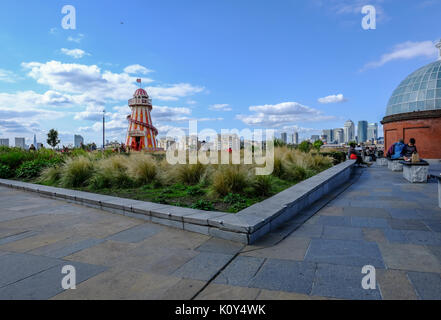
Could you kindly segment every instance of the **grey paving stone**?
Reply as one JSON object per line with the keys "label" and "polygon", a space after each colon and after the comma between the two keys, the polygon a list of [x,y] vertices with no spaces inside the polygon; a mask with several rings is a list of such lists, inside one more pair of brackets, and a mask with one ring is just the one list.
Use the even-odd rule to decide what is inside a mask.
{"label": "grey paving stone", "polygon": [[380,291],[377,282],[375,290],[366,290],[362,288],[362,280],[365,275],[361,273],[362,267],[354,267],[338,265],[322,264],[318,264],[314,284],[311,295],[329,297],[341,299],[372,300],[376,300],[381,299]]}
{"label": "grey paving stone", "polygon": [[162,230],[161,227],[150,223],[146,223],[131,228],[118,233],[111,236],[106,239],[109,240],[128,243],[137,243],[142,241],[156,234]]}
{"label": "grey paving stone", "polygon": [[381,218],[390,218],[390,214],[385,209],[379,208],[374,208],[352,207],[344,207],[343,210],[343,214],[346,216],[362,217]]}
{"label": "grey paving stone", "polygon": [[272,290],[281,291],[293,292],[307,294],[311,292],[315,271],[315,264],[306,262],[300,262],[284,260],[268,259],[261,268],[255,277],[250,283],[250,287]]}
{"label": "grey paving stone", "polygon": [[328,216],[320,216],[318,220],[317,219],[317,224],[319,224],[331,226],[337,226],[346,227],[351,226],[351,218],[349,217]]}
{"label": "grey paving stone", "polygon": [[430,246],[426,246],[434,256],[436,256],[440,262],[441,264],[441,246],[432,246],[428,245]]}
{"label": "grey paving stone", "polygon": [[416,230],[429,231],[428,227],[423,222],[419,220],[407,219],[389,219],[388,222],[392,229],[405,230]]}
{"label": "grey paving stone", "polygon": [[65,261],[60,265],[56,266],[27,278],[4,287],[0,289],[0,300],[39,300],[48,299],[64,291],[61,285],[62,280],[67,275],[62,273],[62,267],[66,265],[71,265],[75,267],[76,275],[76,284],[77,286],[82,282],[106,270],[105,267],[69,261]]}
{"label": "grey paving stone", "polygon": [[432,273],[408,272],[408,275],[420,298],[426,300],[441,300],[441,278],[440,274]]}
{"label": "grey paving stone", "polygon": [[353,227],[366,228],[388,228],[389,226],[388,222],[386,219],[378,218],[374,218],[356,217],[352,217],[351,220],[351,224]]}
{"label": "grey paving stone", "polygon": [[436,245],[441,246],[441,234],[428,231],[421,231],[405,230],[407,231],[403,231],[403,232],[410,243],[421,245]]}
{"label": "grey paving stone", "polygon": [[384,263],[379,249],[377,244],[372,242],[347,240],[313,239],[304,261],[333,264],[337,264],[353,266],[360,266],[371,265],[380,268],[385,268]]}
{"label": "grey paving stone", "polygon": [[244,244],[239,243],[225,240],[216,238],[211,238],[205,242],[195,250],[205,252],[221,253],[226,254],[231,254],[233,255],[237,253],[244,248]]}
{"label": "grey paving stone", "polygon": [[27,254],[17,253],[10,253],[0,257],[0,287],[3,287],[7,285],[23,279],[32,275],[61,264],[62,260],[46,257],[36,256]]}
{"label": "grey paving stone", "polygon": [[418,211],[415,209],[407,209],[389,208],[384,209],[387,210],[394,220],[395,219],[416,219],[420,218]]}
{"label": "grey paving stone", "polygon": [[34,236],[38,234],[38,232],[32,231],[28,231],[24,232],[13,235],[0,239],[0,245],[2,245],[13,242],[17,241]]}
{"label": "grey paving stone", "polygon": [[384,228],[383,233],[389,242],[405,243],[409,243],[409,242],[405,235],[401,230],[385,229]]}
{"label": "grey paving stone", "polygon": [[439,220],[423,220],[426,225],[430,228],[430,230],[434,232],[441,233],[441,219]]}
{"label": "grey paving stone", "polygon": [[201,252],[201,253],[182,266],[172,274],[177,277],[188,278],[198,280],[207,281],[214,277],[233,257],[233,255],[222,254],[218,253]]}
{"label": "grey paving stone", "polygon": [[62,258],[68,256],[85,249],[90,248],[101,243],[105,241],[104,239],[100,239],[90,238],[92,239],[88,239],[67,245],[64,246],[59,248],[52,248],[50,247],[45,250],[45,252],[39,253],[42,255],[55,258]]}
{"label": "grey paving stone", "polygon": [[344,227],[330,226],[324,226],[324,231],[322,237],[322,238],[327,239],[354,240],[363,240],[363,233],[361,228]]}
{"label": "grey paving stone", "polygon": [[230,263],[214,281],[214,283],[245,287],[249,286],[250,282],[259,270],[266,259],[262,258],[243,256],[239,256]]}
{"label": "grey paving stone", "polygon": [[290,237],[302,237],[319,238],[322,236],[323,232],[324,226],[319,224],[305,224],[300,227],[291,234]]}

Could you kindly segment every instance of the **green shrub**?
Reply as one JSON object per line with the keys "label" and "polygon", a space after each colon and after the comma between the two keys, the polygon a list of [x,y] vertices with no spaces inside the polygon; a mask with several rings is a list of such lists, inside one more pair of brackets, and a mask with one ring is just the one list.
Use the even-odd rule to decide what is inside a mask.
{"label": "green shrub", "polygon": [[86,186],[92,177],[94,172],[94,167],[92,162],[89,158],[83,157],[69,159],[62,168],[61,178],[61,182],[62,186],[67,187],[72,187],[77,188],[81,187]]}
{"label": "green shrub", "polygon": [[133,180],[128,176],[127,171],[127,158],[119,155],[103,159],[99,161],[93,176],[90,182],[90,186],[94,189],[117,188],[131,187],[133,184]]}
{"label": "green shrub", "polygon": [[239,194],[237,194],[229,193],[228,195],[224,197],[223,202],[229,204],[229,211],[232,212],[237,212],[242,210],[248,207],[248,201],[243,197]]}
{"label": "green shrub", "polygon": [[132,179],[140,184],[148,184],[154,181],[157,177],[158,173],[158,169],[156,164],[154,160],[150,156],[142,155],[135,155],[137,156],[132,156],[128,159],[127,163],[128,167],[128,174]]}
{"label": "green shrub", "polygon": [[195,186],[191,186],[187,188],[187,195],[191,196],[195,196],[204,195],[205,193],[205,191],[201,189],[201,187],[197,185]]}
{"label": "green shrub", "polygon": [[3,179],[8,179],[14,176],[14,172],[11,170],[9,166],[2,164],[0,164],[0,178]]}
{"label": "green shrub", "polygon": [[61,176],[62,172],[60,167],[56,166],[52,166],[45,169],[43,171],[40,176],[39,182],[45,185],[47,185],[54,186],[58,184],[61,178]]}
{"label": "green shrub", "polygon": [[199,163],[197,164],[193,164],[179,165],[176,169],[176,176],[178,181],[185,184],[190,185],[195,185],[199,183],[205,171],[205,166]]}
{"label": "green shrub", "polygon": [[224,196],[230,193],[238,193],[243,192],[244,188],[248,187],[249,184],[246,173],[243,169],[238,166],[224,166],[215,172],[213,178],[212,187],[215,192],[221,196]]}
{"label": "green shrub", "polygon": [[296,165],[292,165],[288,167],[284,175],[284,179],[290,181],[295,182],[299,182],[305,180],[307,177],[307,170],[300,166]]}
{"label": "green shrub", "polygon": [[298,147],[299,150],[305,153],[307,153],[311,150],[312,146],[312,144],[308,141],[303,141]]}
{"label": "green shrub", "polygon": [[194,204],[193,204],[191,208],[196,209],[207,211],[211,211],[214,210],[214,207],[212,202],[207,200],[199,200]]}
{"label": "green shrub", "polygon": [[255,176],[253,183],[253,187],[256,195],[261,196],[267,196],[271,194],[272,188],[272,178],[271,176],[267,176],[261,175],[263,176]]}

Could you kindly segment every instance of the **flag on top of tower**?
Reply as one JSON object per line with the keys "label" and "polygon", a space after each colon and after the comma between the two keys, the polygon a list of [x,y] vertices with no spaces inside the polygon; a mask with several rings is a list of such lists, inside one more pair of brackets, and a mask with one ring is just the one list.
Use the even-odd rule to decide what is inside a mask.
{"label": "flag on top of tower", "polygon": [[135,81],[137,81],[137,83],[141,83],[141,79],[139,78]]}

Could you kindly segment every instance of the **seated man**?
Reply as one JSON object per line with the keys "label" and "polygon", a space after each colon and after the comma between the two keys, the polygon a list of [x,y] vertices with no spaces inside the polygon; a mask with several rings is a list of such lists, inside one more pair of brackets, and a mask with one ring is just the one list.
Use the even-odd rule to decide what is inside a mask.
{"label": "seated man", "polygon": [[402,153],[405,146],[403,139],[400,139],[398,142],[393,145],[393,154],[391,154],[390,158],[393,160],[397,160],[401,158],[402,158]]}
{"label": "seated man", "polygon": [[415,144],[416,142],[417,141],[413,138],[412,137],[409,141],[409,144],[405,145],[402,152],[402,156],[403,156],[405,161],[410,161],[412,157],[412,155],[418,152]]}

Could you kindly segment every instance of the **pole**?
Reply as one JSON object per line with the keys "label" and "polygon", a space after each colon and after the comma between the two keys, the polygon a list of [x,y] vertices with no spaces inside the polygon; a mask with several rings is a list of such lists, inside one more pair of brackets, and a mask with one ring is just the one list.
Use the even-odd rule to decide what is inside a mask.
{"label": "pole", "polygon": [[103,153],[105,149],[105,110],[103,110]]}

